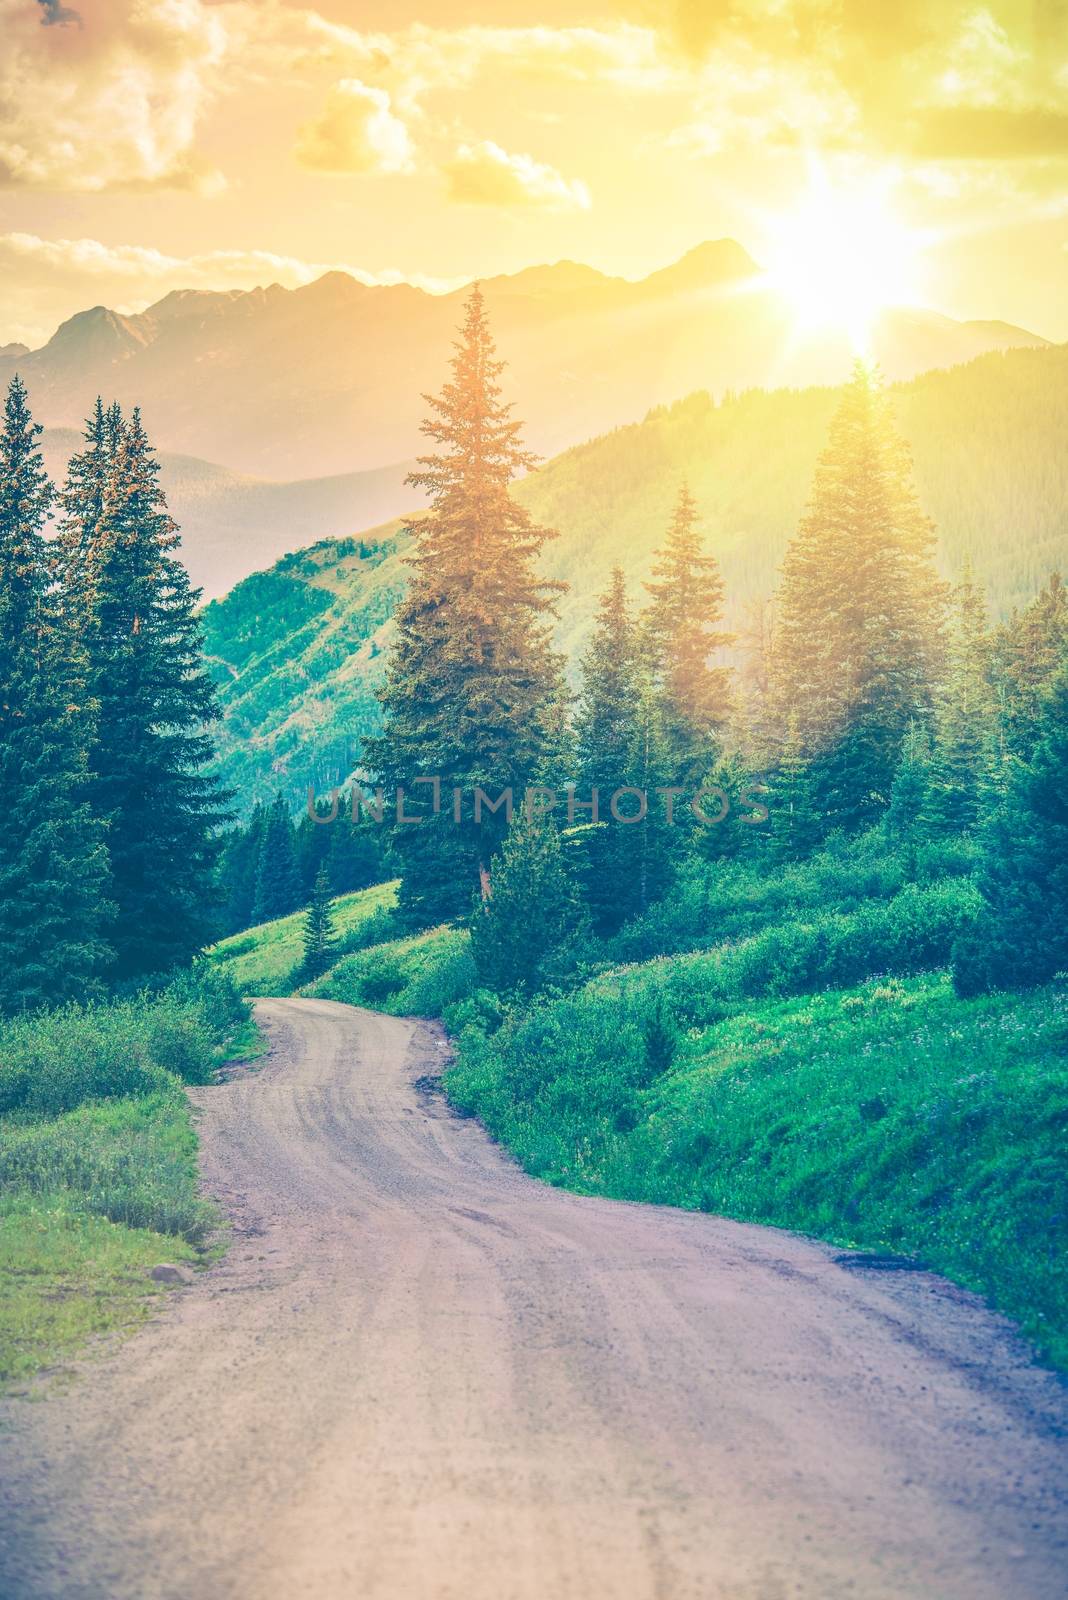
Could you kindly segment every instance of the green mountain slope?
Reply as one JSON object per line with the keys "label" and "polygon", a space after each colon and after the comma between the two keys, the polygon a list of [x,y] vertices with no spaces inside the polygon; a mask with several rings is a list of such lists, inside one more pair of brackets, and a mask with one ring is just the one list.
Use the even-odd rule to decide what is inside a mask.
{"label": "green mountain slope", "polygon": [[[517,487],[517,494],[561,535],[547,550],[546,569],[572,586],[561,604],[560,643],[573,659],[580,649],[611,564],[622,564],[636,592],[663,534],[681,477],[688,477],[704,516],[710,545],[721,558],[732,609],[771,593],[784,549],[803,506],[837,395],[833,389],[753,391],[716,404],[703,392],[557,457]],[[360,738],[375,721],[373,686],[381,669],[390,613],[404,586],[403,535],[394,524],[358,539],[326,540],[248,579],[205,611],[208,646],[220,684],[224,711],[219,760],[227,780],[239,789],[241,809],[280,786],[298,803],[305,785],[325,786],[350,772]],[[912,446],[921,498],[939,528],[942,564],[952,574],[969,554],[999,614],[1027,600],[1052,568],[1068,564],[1068,347],[995,353],[949,371],[931,372],[893,390],[901,429]]]}

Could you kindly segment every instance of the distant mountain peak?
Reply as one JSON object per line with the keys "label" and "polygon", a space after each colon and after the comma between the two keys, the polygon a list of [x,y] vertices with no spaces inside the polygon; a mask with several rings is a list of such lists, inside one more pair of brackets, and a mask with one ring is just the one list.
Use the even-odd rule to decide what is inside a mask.
{"label": "distant mountain peak", "polygon": [[702,287],[758,275],[761,269],[744,248],[733,239],[724,238],[704,242],[694,247],[674,263],[649,275],[642,281],[645,288],[654,288],[662,292],[686,288]]}
{"label": "distant mountain peak", "polygon": [[127,317],[102,305],[98,305],[75,315],[60,325],[45,349],[53,354],[68,357],[73,351],[85,357],[118,359],[151,342],[140,318]]}

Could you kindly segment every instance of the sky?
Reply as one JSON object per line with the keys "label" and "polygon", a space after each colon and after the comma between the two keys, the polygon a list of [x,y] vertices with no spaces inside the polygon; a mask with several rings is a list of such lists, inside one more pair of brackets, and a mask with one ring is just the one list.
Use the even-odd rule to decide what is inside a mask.
{"label": "sky", "polygon": [[666,264],[706,238],[735,237],[761,262],[810,183],[814,160],[837,193],[848,232],[851,195],[877,193],[921,255],[918,298],[951,316],[1006,319],[1055,339],[1068,339],[1068,0],[962,0],[316,0],[0,0],[0,340],[41,344],[64,318],[95,303],[136,311],[177,287],[244,288],[275,281],[294,286],[340,266],[372,282],[405,279],[432,289],[565,258],[633,278]]}

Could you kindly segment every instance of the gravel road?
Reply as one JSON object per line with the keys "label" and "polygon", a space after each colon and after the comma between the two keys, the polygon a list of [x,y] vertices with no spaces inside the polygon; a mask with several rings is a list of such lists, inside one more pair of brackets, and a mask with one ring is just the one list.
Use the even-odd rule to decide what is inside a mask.
{"label": "gravel road", "polygon": [[0,1595],[6,1600],[712,1600],[1058,1600],[1068,1593],[1068,1514],[1065,1491],[1068,1390],[1032,1363],[1010,1328],[971,1297],[929,1274],[879,1271],[806,1239],[696,1214],[575,1197],[527,1179],[473,1122],[456,1118],[426,1080],[440,1070],[444,1046],[433,1028],[317,1000],[262,1001],[273,1048],[263,1067],[197,1093],[207,1185],[229,1211],[236,1232],[227,1258],[170,1297],[154,1322],[36,1402],[11,1398],[1,1407]]}

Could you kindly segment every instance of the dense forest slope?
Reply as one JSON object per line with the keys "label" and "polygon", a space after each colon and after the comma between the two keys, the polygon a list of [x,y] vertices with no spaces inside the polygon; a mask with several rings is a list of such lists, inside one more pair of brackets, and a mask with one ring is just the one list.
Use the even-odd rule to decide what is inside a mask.
{"label": "dense forest slope", "polygon": [[[68,319],[41,350],[0,353],[0,383],[21,372],[37,419],[51,426],[79,426],[98,394],[142,407],[149,432],[159,446],[267,478],[292,480],[376,469],[411,457],[419,446],[420,393],[436,389],[466,290],[436,296],[406,284],[368,287],[341,271],[291,291],[276,285],[245,292],[175,292],[136,316],[97,306]],[[702,386],[719,395],[729,388],[842,381],[849,373],[848,343],[839,336],[796,341],[794,313],[738,243],[720,239],[702,245],[674,264],[633,283],[567,261],[485,281],[483,288],[501,353],[509,361],[512,392],[521,397],[531,445],[549,455]],[[875,351],[889,377],[905,378],[995,349],[1044,343],[1032,333],[1000,323],[960,322],[923,309],[887,312],[875,334]]]}
{"label": "dense forest slope", "polygon": [[[704,392],[563,454],[516,487],[518,496],[561,535],[547,550],[546,569],[572,586],[561,604],[560,643],[573,658],[580,649],[611,564],[622,563],[636,591],[666,526],[681,477],[688,477],[704,518],[709,544],[722,561],[732,615],[738,620],[745,601],[767,595],[805,499],[837,395],[833,389],[752,391],[717,404]],[[240,584],[205,612],[208,648],[221,687],[225,714],[219,743],[222,771],[241,790],[241,809],[280,786],[297,801],[305,783],[322,786],[349,772],[359,739],[375,716],[374,690],[391,609],[406,582],[402,534],[393,525],[360,539],[327,540]],[[1028,599],[1051,569],[1068,565],[1068,348],[994,353],[945,372],[932,372],[894,389],[896,415],[913,451],[922,503],[938,525],[942,566],[950,574],[970,555],[999,615]]]}

